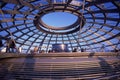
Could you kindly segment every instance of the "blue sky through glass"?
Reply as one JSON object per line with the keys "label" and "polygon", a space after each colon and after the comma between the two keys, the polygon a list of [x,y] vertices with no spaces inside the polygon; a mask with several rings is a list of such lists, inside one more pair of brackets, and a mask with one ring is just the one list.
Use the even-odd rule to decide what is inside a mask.
{"label": "blue sky through glass", "polygon": [[[52,37],[50,38],[51,34],[44,39],[50,40],[49,39],[51,39],[50,44],[54,44],[56,40],[56,43],[64,43],[62,42],[69,44],[69,43],[73,46],[76,46],[77,44],[74,37],[79,38],[81,42],[79,43],[82,45],[86,47],[89,47],[85,45],[88,44],[93,44],[91,45],[99,48],[102,44],[108,45],[105,47],[112,48],[113,50],[114,43],[116,47],[120,48],[119,40],[119,38],[113,39],[111,39],[113,35],[114,36],[120,33],[119,27],[120,25],[119,20],[120,16],[119,12],[115,11],[115,12],[111,12],[111,10],[115,9],[115,10],[119,7],[115,6],[112,2],[107,2],[103,4],[93,5],[87,8],[87,7],[85,8],[84,15],[86,21],[84,26],[81,31],[81,33],[82,33],[80,37],[78,37],[77,33],[75,33],[65,36],[67,35],[62,35],[56,36],[58,35],[52,35]],[[5,30],[8,30],[13,34],[16,41],[21,42],[27,41],[25,43],[26,45],[26,49],[30,47],[27,46],[34,41],[35,43],[33,46],[41,42],[45,35],[46,34],[42,32],[37,29],[36,28],[33,22],[34,22],[34,19],[39,12],[39,10],[35,9],[32,10],[29,6],[24,6],[20,8],[19,5],[10,3],[7,4],[0,9],[3,10],[4,15],[0,14],[1,28],[0,35],[7,37],[8,37],[9,33]],[[67,26],[73,23],[77,20],[77,16],[74,15],[67,12],[52,12],[42,17],[43,22],[51,26],[62,27]],[[39,0],[38,3],[47,4],[46,0]],[[47,42],[45,43],[42,44],[46,46],[47,46]],[[90,13],[87,10],[93,11]],[[69,41],[69,37],[72,42],[70,42]],[[58,1],[58,2],[63,0],[55,0]],[[14,14],[16,13],[17,10],[18,12],[18,14]],[[97,43],[98,41],[98,45],[93,43]],[[102,42],[103,39],[105,42]],[[38,42],[36,39],[38,38]],[[27,39],[29,40],[26,41],[26,38]],[[15,11],[12,10],[15,9]],[[103,12],[101,11],[102,9],[103,11]],[[27,13],[31,12],[30,13],[30,14]],[[106,38],[107,41],[105,41]],[[80,1],[82,0],[77,0]],[[15,7],[17,6],[18,8]],[[25,34],[27,35],[22,35]],[[94,21],[95,19],[95,23]],[[57,30],[56,32],[58,32]],[[39,36],[39,38],[37,37]],[[52,41],[53,39],[53,43]],[[86,43],[85,41],[86,39]],[[113,42],[113,46],[112,44]],[[118,43],[119,45],[117,45]],[[9,12],[10,11],[12,12]],[[20,36],[22,37],[19,37]],[[74,44],[71,44],[72,43]]]}
{"label": "blue sky through glass", "polygon": [[74,15],[66,12],[54,12],[47,14],[42,17],[43,22],[47,24],[48,25],[56,27],[62,27],[67,26],[72,24],[77,20],[77,16]]}

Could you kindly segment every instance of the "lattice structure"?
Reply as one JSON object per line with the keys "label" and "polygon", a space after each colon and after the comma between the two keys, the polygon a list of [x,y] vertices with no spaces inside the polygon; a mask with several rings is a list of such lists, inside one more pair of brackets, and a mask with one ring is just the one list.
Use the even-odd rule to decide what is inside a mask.
{"label": "lattice structure", "polygon": [[[120,49],[120,1],[118,0],[0,0],[0,33],[1,37],[5,45],[6,43],[6,38],[7,38],[12,34],[13,37],[16,42],[17,46],[18,47],[19,47],[23,46],[23,50],[25,53],[29,53],[31,49],[32,49],[37,45],[39,48],[39,50],[45,50],[45,52],[49,52],[47,51],[51,49],[52,44],[64,44],[64,43],[68,44],[68,47],[71,52],[76,46],[79,49],[84,48],[88,51],[100,51],[102,44],[104,44],[107,51],[116,49]],[[78,17],[76,22],[70,25],[61,27],[62,28],[56,28],[52,26],[46,25],[41,19],[41,17],[51,12],[57,12],[55,11],[66,12],[70,13]]]}

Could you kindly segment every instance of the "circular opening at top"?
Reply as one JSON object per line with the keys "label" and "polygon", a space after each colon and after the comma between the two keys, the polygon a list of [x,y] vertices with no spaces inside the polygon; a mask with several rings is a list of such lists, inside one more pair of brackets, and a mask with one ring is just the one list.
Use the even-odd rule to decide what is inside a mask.
{"label": "circular opening at top", "polygon": [[49,13],[43,16],[41,19],[46,25],[56,27],[63,27],[71,25],[71,24],[75,23],[78,17],[76,15],[66,12],[51,12],[53,13]]}

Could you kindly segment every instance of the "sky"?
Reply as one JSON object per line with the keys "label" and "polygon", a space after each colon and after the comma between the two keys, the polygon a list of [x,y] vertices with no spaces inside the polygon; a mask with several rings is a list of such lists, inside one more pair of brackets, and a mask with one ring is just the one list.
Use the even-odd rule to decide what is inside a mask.
{"label": "sky", "polygon": [[62,27],[70,25],[76,21],[77,20],[77,16],[74,15],[70,13],[64,12],[53,12],[48,14],[47,14],[42,17],[43,22],[47,24],[48,25],[56,27]]}

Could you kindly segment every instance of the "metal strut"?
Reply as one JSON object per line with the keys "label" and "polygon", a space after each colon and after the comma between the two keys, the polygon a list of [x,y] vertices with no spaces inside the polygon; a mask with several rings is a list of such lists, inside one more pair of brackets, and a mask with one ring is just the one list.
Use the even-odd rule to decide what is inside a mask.
{"label": "metal strut", "polygon": [[[80,25],[80,29],[78,33],[78,41],[80,44],[81,33],[82,27],[82,23],[84,10],[85,6],[84,8],[85,4],[85,0],[83,0],[82,8],[81,17]],[[81,46],[80,47],[81,49]]]}

